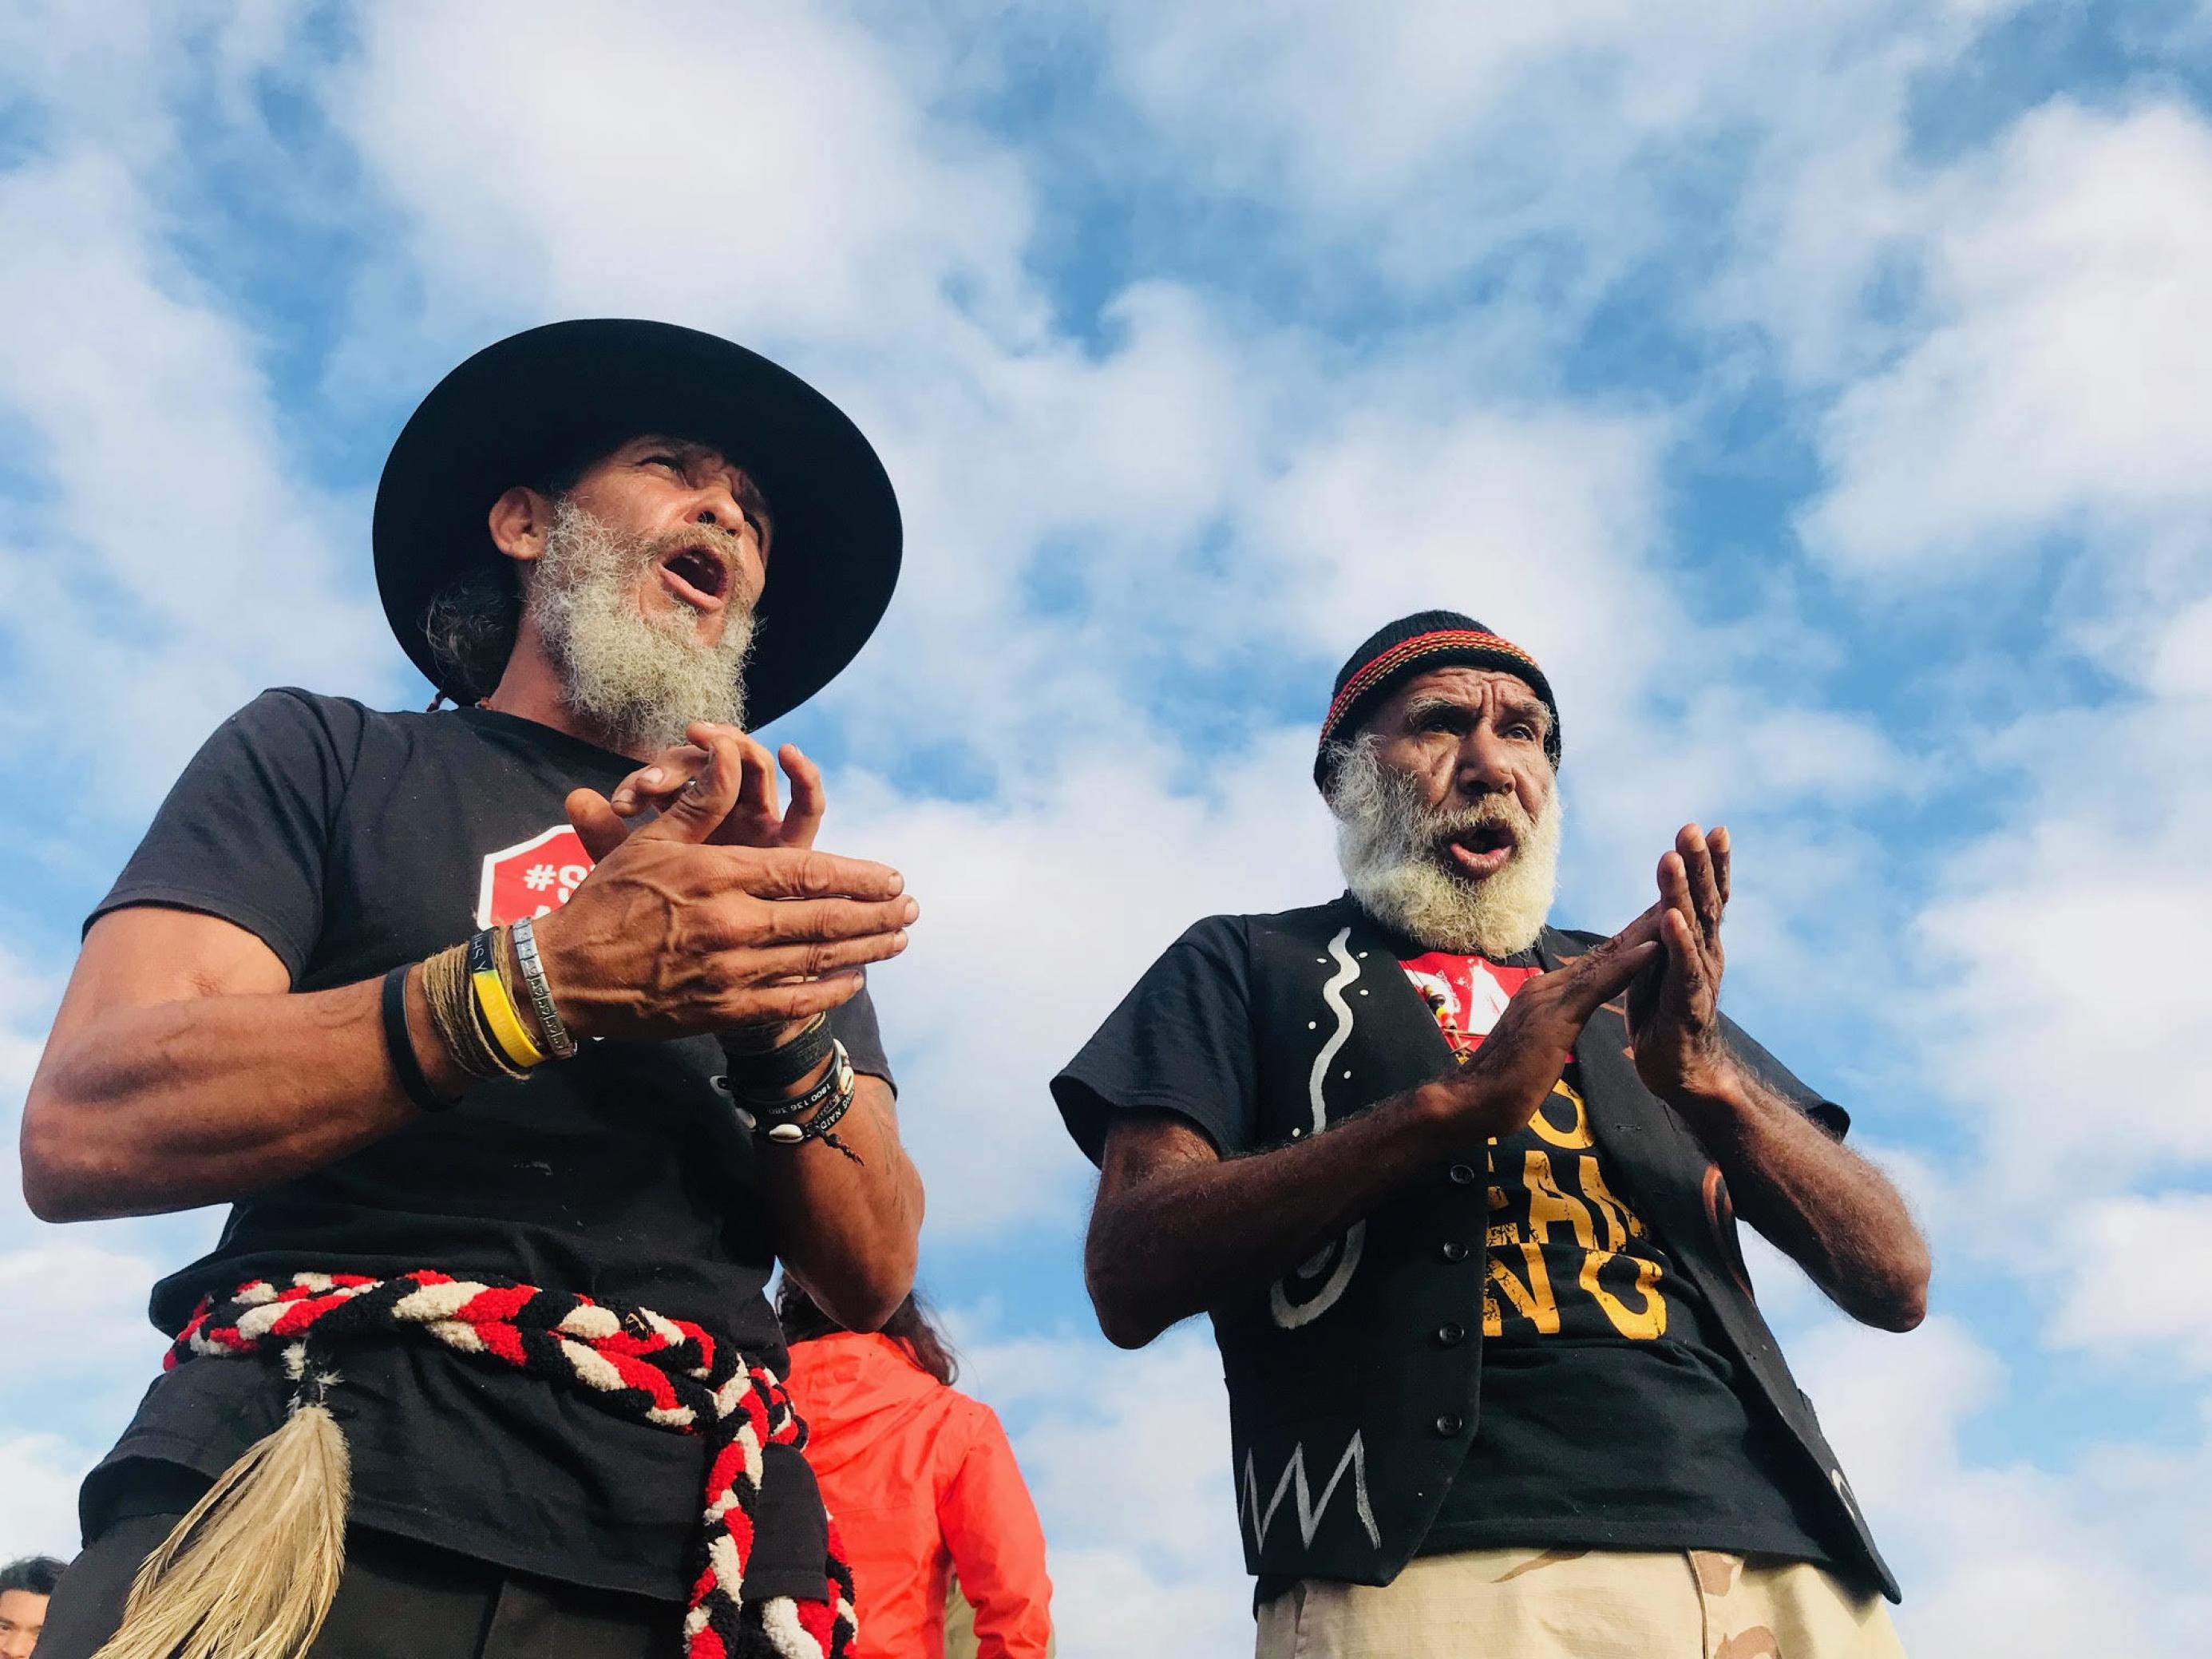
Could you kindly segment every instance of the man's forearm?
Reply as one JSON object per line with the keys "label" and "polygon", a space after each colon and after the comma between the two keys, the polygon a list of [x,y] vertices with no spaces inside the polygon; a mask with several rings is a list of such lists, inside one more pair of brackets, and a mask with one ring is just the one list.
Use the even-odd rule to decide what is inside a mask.
{"label": "man's forearm", "polygon": [[[26,1104],[21,1130],[25,1193],[33,1212],[52,1221],[160,1212],[232,1200],[327,1164],[419,1115],[398,1085],[384,1045],[377,981],[319,992],[207,996],[112,1010],[83,1023],[45,1054]],[[453,1086],[441,1053],[418,1042],[434,1080]]]}
{"label": "man's forearm", "polygon": [[1929,1252],[1900,1194],[1877,1168],[1829,1136],[1790,1103],[1739,1066],[1710,1097],[1677,1099],[1673,1103],[1720,1166],[1740,1216],[1796,1261],[1841,1309],[1863,1322],[1893,1330],[1911,1329],[1923,1317],[1930,1265]]}
{"label": "man's forearm", "polygon": [[1209,1150],[1188,1161],[1148,1169],[1141,1179],[1121,1182],[1110,1139],[1106,1185],[1115,1192],[1094,1209],[1086,1249],[1086,1279],[1104,1334],[1120,1346],[1141,1347],[1167,1327],[1279,1277],[1406,1187],[1437,1170],[1459,1151],[1443,1113],[1426,1086],[1388,1099],[1308,1139],[1249,1156],[1217,1161]]}
{"label": "man's forearm", "polygon": [[913,1288],[924,1200],[921,1177],[900,1143],[890,1090],[878,1079],[864,1075],[858,1079],[854,1103],[834,1131],[854,1155],[850,1159],[829,1145],[809,1141],[787,1148],[763,1139],[757,1142],[762,1169],[761,1190],[781,1259],[822,1307],[840,1323],[860,1331],[878,1328]]}

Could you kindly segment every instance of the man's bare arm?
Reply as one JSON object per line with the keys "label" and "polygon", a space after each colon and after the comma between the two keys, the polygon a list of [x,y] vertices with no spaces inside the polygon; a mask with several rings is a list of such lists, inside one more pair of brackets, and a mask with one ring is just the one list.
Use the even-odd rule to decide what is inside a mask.
{"label": "man's bare arm", "polygon": [[[21,1159],[26,1198],[34,1213],[52,1222],[162,1212],[235,1199],[336,1160],[420,1115],[400,1087],[384,1047],[376,982],[294,995],[285,966],[259,938],[230,922],[198,913],[143,906],[109,913],[89,930],[25,1104]],[[427,1009],[417,1006],[419,1052],[446,1088],[460,1086],[430,1031]]]}
{"label": "man's bare arm", "polygon": [[1657,869],[1663,954],[1632,988],[1627,1006],[1637,1067],[1646,1085],[1680,1112],[1720,1166],[1740,1214],[1802,1266],[1841,1309],[1866,1324],[1909,1331],[1924,1316],[1930,1255],[1900,1196],[1878,1170],[1832,1139],[1752,1072],[1729,1046],[1717,1003],[1725,962],[1720,927],[1731,887],[1731,844],[1724,827],[1706,834],[1694,823],[1684,826]]}
{"label": "man's bare arm", "polygon": [[855,1154],[857,1164],[826,1144],[811,1141],[787,1148],[764,1139],[757,1143],[763,1176],[759,1189],[782,1261],[820,1307],[848,1329],[878,1329],[901,1304],[913,1285],[925,1200],[921,1177],[900,1142],[893,1093],[883,1079],[860,1076],[854,1105],[836,1127],[836,1133]]}
{"label": "man's bare arm", "polygon": [[1394,1097],[1307,1139],[1257,1154],[1223,1160],[1206,1135],[1172,1113],[1132,1112],[1116,1120],[1109,1133],[1086,1243],[1085,1279],[1103,1334],[1120,1347],[1141,1347],[1170,1325],[1277,1277],[1465,1146],[1463,1130],[1455,1138],[1449,1104],[1425,1089]]}
{"label": "man's bare arm", "polygon": [[1739,1216],[1796,1261],[1841,1310],[1863,1323],[1893,1331],[1912,1330],[1924,1318],[1932,1257],[1901,1196],[1881,1170],[1835,1139],[1741,1064],[1702,1097],[1678,1097],[1672,1102],[1721,1167]]}
{"label": "man's bare arm", "polygon": [[1172,1323],[1279,1277],[1323,1243],[1456,1157],[1474,1157],[1486,1140],[1524,1126],[1559,1079],[1576,1035],[1597,1006],[1627,984],[1658,951],[1650,914],[1568,968],[1533,981],[1515,997],[1471,1064],[1285,1146],[1224,1161],[1207,1137],[1174,1115],[1134,1112],[1117,1120],[1108,1136],[1085,1251],[1085,1279],[1104,1334],[1119,1346],[1141,1347]]}
{"label": "man's bare arm", "polygon": [[[252,933],[209,915],[137,906],[105,915],[90,929],[26,1103],[21,1132],[23,1188],[33,1212],[52,1220],[156,1212],[234,1200],[321,1167],[395,1129],[417,1114],[399,1087],[382,1038],[379,981],[294,994],[282,961]],[[858,994],[858,968],[898,954],[917,909],[894,870],[813,851],[702,845],[735,802],[741,770],[734,750],[720,756],[697,792],[603,859],[566,905],[538,923],[538,940],[563,1021],[575,1036],[657,1041],[748,1024],[802,1021]],[[457,1097],[466,1083],[432,1030],[417,969],[407,984],[410,1031],[434,1087]]]}

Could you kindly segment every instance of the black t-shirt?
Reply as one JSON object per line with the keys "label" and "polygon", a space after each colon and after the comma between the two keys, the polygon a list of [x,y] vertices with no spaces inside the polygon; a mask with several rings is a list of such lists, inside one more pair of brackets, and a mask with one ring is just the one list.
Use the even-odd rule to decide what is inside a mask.
{"label": "black t-shirt", "polygon": [[[1468,1310],[1485,1331],[1476,1436],[1421,1553],[1516,1544],[1643,1549],[1715,1548],[1825,1561],[1839,1559],[1786,1455],[1786,1432],[1744,1378],[1693,1285],[1677,1271],[1593,1133],[1571,1066],[1541,1117],[1492,1150],[1490,1257],[1481,1305]],[[1126,1110],[1168,1110],[1192,1121],[1226,1157],[1259,1151],[1257,1054],[1248,952],[1236,917],[1212,917],[1193,927],[1158,961],[1054,1084],[1069,1130],[1096,1161],[1113,1117]],[[1474,981],[1474,958],[1424,956],[1408,945],[1401,959],[1456,1052],[1469,1053],[1517,987],[1538,970],[1531,955]],[[1812,1097],[1761,1052],[1745,1055],[1795,1099]]]}
{"label": "black t-shirt", "polygon": [[[1419,1553],[1538,1545],[1625,1549],[1707,1548],[1831,1562],[1816,1506],[1801,1500],[1785,1428],[1756,1404],[1701,1292],[1674,1265],[1593,1128],[1573,1061],[1529,1124],[1487,1147],[1489,1226],[1481,1316],[1484,1342],[1478,1431]],[[1462,1064],[1473,1056],[1512,996],[1540,971],[1531,957],[1504,963],[1443,951],[1401,957],[1401,964]]]}
{"label": "black t-shirt", "polygon": [[[576,1059],[474,1088],[454,1109],[422,1118],[337,1162],[235,1205],[215,1250],[155,1287],[154,1322],[173,1334],[201,1297],[260,1277],[312,1269],[386,1275],[418,1268],[495,1275],[691,1320],[781,1367],[781,1336],[763,1293],[775,1254],[757,1196],[754,1148],[712,1081],[725,1067],[719,1043],[706,1037],[659,1043],[586,1042]],[[266,692],[218,730],[186,769],[113,889],[93,915],[149,903],[209,912],[255,933],[284,963],[300,992],[358,982],[442,949],[478,928],[563,903],[590,866],[562,808],[572,788],[610,789],[635,763],[526,720],[479,709],[423,714],[374,713],[351,702],[285,690]],[[704,1442],[604,1413],[570,1391],[427,1344],[400,1340],[347,1351],[331,1400],[352,1450],[355,1521],[519,1570],[601,1588],[682,1600],[699,1526]],[[88,1534],[130,1497],[149,1459],[214,1475],[283,1419],[286,1392],[263,1361],[204,1358],[187,1362],[159,1379],[83,1498]],[[764,1526],[748,1580],[749,1595],[819,1595],[819,1521],[782,1535]],[[890,1077],[865,991],[834,1018],[858,1069]],[[811,1494],[763,1495],[775,1516],[803,1514]]]}

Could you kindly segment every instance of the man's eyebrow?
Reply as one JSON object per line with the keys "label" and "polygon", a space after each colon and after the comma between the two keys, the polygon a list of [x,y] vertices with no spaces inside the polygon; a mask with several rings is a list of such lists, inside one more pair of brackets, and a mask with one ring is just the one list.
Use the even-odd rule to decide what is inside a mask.
{"label": "man's eyebrow", "polygon": [[736,499],[741,509],[765,519],[773,518],[769,501],[747,469],[725,456],[712,446],[697,441],[674,438],[657,434],[647,434],[633,441],[636,446],[648,445],[672,452],[680,462],[687,465],[702,457],[717,457],[737,475]]}
{"label": "man's eyebrow", "polygon": [[1541,730],[1548,730],[1550,722],[1549,711],[1540,701],[1530,696],[1510,695],[1499,697],[1498,705],[1500,716],[1513,716],[1529,720]]}
{"label": "man's eyebrow", "polygon": [[[1475,717],[1474,708],[1465,700],[1437,693],[1423,693],[1407,699],[1404,718],[1413,723],[1440,713],[1449,713],[1471,722]],[[1499,717],[1530,720],[1541,731],[1549,732],[1549,710],[1534,696],[1510,693],[1499,696],[1495,705]]]}

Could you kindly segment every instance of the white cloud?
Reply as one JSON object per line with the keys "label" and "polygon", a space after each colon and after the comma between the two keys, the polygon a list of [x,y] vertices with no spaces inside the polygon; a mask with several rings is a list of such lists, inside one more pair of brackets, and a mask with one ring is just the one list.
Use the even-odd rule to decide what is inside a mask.
{"label": "white cloud", "polygon": [[2066,1229],[2070,1279],[2051,1328],[2051,1340],[2063,1346],[2113,1351],[2112,1345],[2140,1353],[2146,1344],[2175,1347],[2187,1364],[2212,1374],[2212,1194],[2169,1193],[2154,1196],[2116,1198],[2091,1205]]}
{"label": "white cloud", "polygon": [[17,517],[5,550],[5,635],[11,647],[9,708],[0,726],[11,752],[39,751],[58,728],[131,739],[128,764],[106,769],[105,787],[76,795],[79,806],[124,817],[149,810],[209,728],[264,684],[313,678],[322,689],[368,690],[396,664],[380,618],[366,599],[366,560],[337,556],[326,523],[331,504],[300,477],[247,334],[167,253],[143,190],[110,159],[86,153],[0,174],[0,216],[16,229],[0,278],[0,307],[41,324],[0,334],[0,404],[27,430],[17,464],[39,481],[45,499]]}
{"label": "white cloud", "polygon": [[2091,1651],[2173,1659],[2195,1652],[2212,1601],[2190,1586],[2202,1563],[2201,1528],[2187,1518],[2201,1508],[2202,1454],[2164,1455],[2120,1442],[2103,1446],[2073,1473],[2054,1475],[2022,1459],[1986,1462],[1961,1451],[1960,1431],[1974,1417],[2002,1403],[2009,1379],[1997,1358],[1954,1320],[1940,1316],[1902,1340],[1835,1322],[1794,1346],[1796,1369],[1819,1404],[1826,1428],[1892,1562],[1904,1565],[1905,1601],[1896,1617],[1908,1652],[2060,1659]]}
{"label": "white cloud", "polygon": [[2203,326],[2204,296],[2212,291],[2212,225],[2201,209],[2212,188],[2212,129],[2195,110],[2160,104],[2110,118],[2058,102],[2021,120],[1984,164],[1968,166],[1931,191],[1927,277],[1939,323],[1889,366],[1847,389],[1823,425],[1821,441],[1833,481],[1802,521],[1808,542],[1843,570],[1906,582],[1987,566],[2056,531],[2101,526],[2136,532],[2177,518],[2200,519],[2212,500],[2203,386],[2212,380],[2212,338]]}
{"label": "white cloud", "polygon": [[76,1504],[77,1486],[84,1471],[72,1448],[55,1436],[45,1432],[0,1432],[0,1561],[32,1554],[51,1554],[66,1560],[76,1553],[79,1535]]}
{"label": "white cloud", "polygon": [[142,1382],[151,1379],[160,1363],[164,1341],[146,1321],[145,1294],[155,1272],[149,1261],[70,1239],[0,1255],[0,1319],[24,1337],[0,1349],[0,1390],[64,1387],[92,1378],[104,1385],[118,1376]]}
{"label": "white cloud", "polygon": [[998,325],[1024,333],[1040,323],[1018,270],[1030,212],[1024,182],[1005,155],[930,117],[922,77],[838,7],[673,4],[639,12],[571,3],[375,6],[362,14],[362,51],[326,90],[362,155],[412,224],[414,263],[440,297],[496,316],[544,306],[560,314],[635,311],[729,324],[743,334],[868,341],[964,325],[961,292]]}
{"label": "white cloud", "polygon": [[1202,1324],[1180,1328],[1135,1355],[1114,1351],[1096,1337],[979,1340],[963,1333],[963,1388],[993,1404],[1013,1427],[1017,1455],[1046,1524],[1060,1648],[1067,1659],[1103,1659],[1138,1650],[1168,1659],[1212,1659],[1249,1647],[1253,1626],[1237,1532],[1225,1402],[1218,1355]]}

